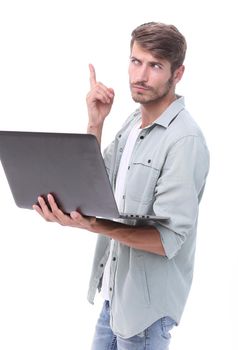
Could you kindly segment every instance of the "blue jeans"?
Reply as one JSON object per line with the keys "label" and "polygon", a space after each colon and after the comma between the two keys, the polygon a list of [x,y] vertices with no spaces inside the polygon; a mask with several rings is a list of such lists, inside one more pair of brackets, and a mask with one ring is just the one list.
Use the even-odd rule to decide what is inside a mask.
{"label": "blue jeans", "polygon": [[98,321],[96,325],[95,333],[91,350],[168,350],[171,336],[169,332],[173,327],[177,323],[169,317],[164,317],[160,319],[154,323],[144,331],[137,335],[127,339],[124,339],[120,337],[115,335],[112,331],[110,327],[110,309],[109,302],[105,301],[100,315]]}

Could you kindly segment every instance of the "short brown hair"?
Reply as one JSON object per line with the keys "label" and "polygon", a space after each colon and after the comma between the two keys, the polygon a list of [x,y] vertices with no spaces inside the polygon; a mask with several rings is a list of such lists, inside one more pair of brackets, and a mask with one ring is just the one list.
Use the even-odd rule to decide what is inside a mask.
{"label": "short brown hair", "polygon": [[174,25],[168,25],[163,23],[155,22],[149,22],[141,25],[134,29],[131,35],[131,50],[135,41],[144,49],[150,51],[152,55],[158,58],[165,59],[169,61],[171,65],[171,69],[172,73],[179,67],[183,64],[185,57],[187,46],[186,41],[184,37],[178,30]]}

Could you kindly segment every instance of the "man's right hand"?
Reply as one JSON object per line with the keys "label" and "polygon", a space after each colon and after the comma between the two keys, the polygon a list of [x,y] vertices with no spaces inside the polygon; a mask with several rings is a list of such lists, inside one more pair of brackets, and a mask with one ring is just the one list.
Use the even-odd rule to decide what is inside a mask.
{"label": "man's right hand", "polygon": [[93,130],[98,128],[101,129],[103,125],[105,119],[109,113],[111,109],[113,103],[114,97],[114,91],[112,88],[108,88],[104,85],[96,80],[96,74],[94,66],[91,64],[89,65],[90,75],[90,90],[86,98],[88,111],[89,121],[88,127],[89,127],[88,131]]}

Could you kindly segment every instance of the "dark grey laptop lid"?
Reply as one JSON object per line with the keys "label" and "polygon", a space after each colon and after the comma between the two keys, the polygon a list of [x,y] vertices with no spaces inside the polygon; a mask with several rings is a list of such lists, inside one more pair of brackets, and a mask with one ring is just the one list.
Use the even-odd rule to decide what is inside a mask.
{"label": "dark grey laptop lid", "polygon": [[97,156],[100,151],[96,138],[92,135],[84,134],[50,133],[34,132],[4,131],[0,131],[0,156],[3,168],[5,172],[14,198],[16,203],[19,207],[31,209],[33,204],[37,202],[37,197],[49,193],[54,194],[60,207],[67,213],[77,209],[84,215],[111,218],[115,218],[119,217],[118,211],[106,171],[102,157]]}

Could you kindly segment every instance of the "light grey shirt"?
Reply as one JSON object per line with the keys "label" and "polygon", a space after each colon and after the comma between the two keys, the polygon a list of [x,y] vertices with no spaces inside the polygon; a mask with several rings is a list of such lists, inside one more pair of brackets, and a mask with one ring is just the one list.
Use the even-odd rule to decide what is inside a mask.
{"label": "light grey shirt", "polygon": [[[155,225],[161,237],[166,256],[162,256],[129,247],[116,241],[113,247],[110,271],[109,290],[111,309],[111,327],[114,333],[124,338],[130,337],[140,333],[158,319],[165,316],[169,316],[179,323],[190,289],[193,275],[198,213],[198,207],[202,196],[209,167],[209,154],[204,137],[200,129],[185,108],[183,97],[178,97],[151,126],[141,131],[135,144],[127,171],[124,193],[122,197],[123,211],[138,214],[164,215],[169,217],[167,221],[162,221]],[[141,116],[139,108],[128,118],[110,146],[105,150],[104,157],[105,163],[112,186],[114,189],[121,157],[129,132]],[[97,287],[100,292],[103,272],[109,253],[111,239],[100,234],[97,241],[88,294],[88,300],[93,303]]]}

